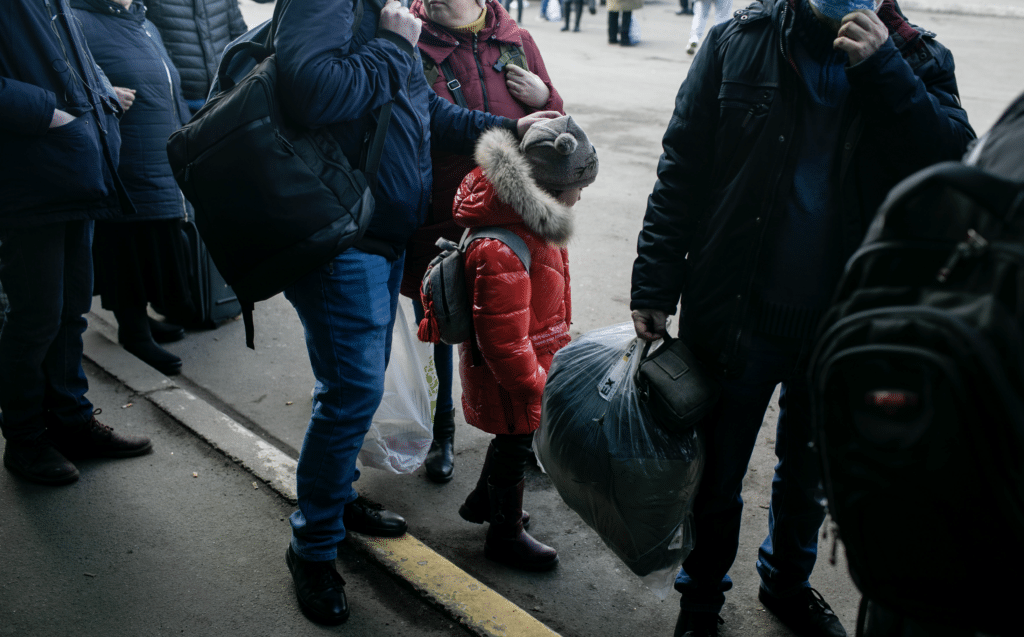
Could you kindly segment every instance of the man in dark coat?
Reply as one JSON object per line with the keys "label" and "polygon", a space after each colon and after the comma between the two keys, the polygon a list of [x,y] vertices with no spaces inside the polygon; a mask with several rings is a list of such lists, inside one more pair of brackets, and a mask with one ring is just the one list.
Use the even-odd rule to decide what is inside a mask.
{"label": "man in dark coat", "polygon": [[205,102],[214,79],[225,47],[233,40],[248,30],[238,5],[238,0],[146,0],[146,18],[155,24],[161,35],[165,46],[181,77],[182,91],[192,113],[196,112]]}
{"label": "man in dark coat", "polygon": [[876,11],[854,9],[865,1],[761,0],[712,30],[678,93],[638,244],[632,279],[631,307],[638,336],[650,340],[666,334],[666,318],[682,300],[679,334],[721,384],[723,396],[702,425],[707,435],[707,463],[695,504],[696,546],[684,563],[675,585],[682,595],[676,635],[717,635],[720,611],[731,582],[727,574],[737,552],[742,507],[741,486],[764,414],[778,383],[782,383],[768,536],[758,551],[759,598],[766,608],[799,635],[846,635],[836,616],[808,581],[815,562],[818,530],[825,514],[821,499],[819,462],[812,450],[805,362],[818,319],[826,307],[844,263],[860,243],[870,221],[886,193],[903,178],[931,163],[959,158],[974,135],[958,97],[952,56],[931,34],[908,24],[893,0],[883,1]]}
{"label": "man in dark coat", "polygon": [[9,303],[0,337],[0,426],[5,439],[4,464],[11,472],[34,482],[62,485],[76,480],[79,472],[66,456],[124,457],[146,453],[152,447],[147,437],[118,435],[96,420],[93,407],[85,396],[88,385],[82,366],[82,337],[92,296],[91,246],[94,220],[113,218],[134,210],[116,173],[120,142],[117,117],[120,108],[116,94],[96,66],[67,0],[13,0],[0,4],[0,168],[0,281]]}
{"label": "man in dark coat", "polygon": [[357,494],[352,484],[359,478],[355,460],[381,399],[403,269],[405,245],[415,229],[423,224],[432,190],[431,144],[452,153],[470,154],[478,137],[489,128],[504,127],[522,134],[533,122],[559,115],[547,110],[515,120],[460,108],[439,97],[427,84],[416,44],[422,23],[396,0],[389,0],[383,7],[366,0],[359,22],[351,0],[291,0],[276,7],[280,20],[275,42],[279,92],[285,108],[302,126],[325,126],[338,139],[352,164],[356,165],[384,104],[393,105],[378,176],[374,214],[364,238],[326,265],[299,279],[284,291],[304,326],[308,351],[316,380],[313,410],[299,458],[297,473],[298,510],[291,515],[292,537],[286,556],[301,609],[314,621],[329,624],[344,622],[349,613],[342,580],[334,565],[338,544],[349,531],[386,536],[403,535],[406,520]]}

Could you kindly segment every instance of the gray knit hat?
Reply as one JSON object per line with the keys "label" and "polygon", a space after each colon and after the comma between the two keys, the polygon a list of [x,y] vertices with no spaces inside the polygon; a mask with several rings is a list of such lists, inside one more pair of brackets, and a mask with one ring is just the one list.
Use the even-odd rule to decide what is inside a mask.
{"label": "gray knit hat", "polygon": [[585,133],[569,115],[535,123],[527,130],[520,144],[520,148],[530,165],[532,176],[539,185],[547,190],[565,190],[589,185],[595,181],[598,171],[598,161],[596,151]]}

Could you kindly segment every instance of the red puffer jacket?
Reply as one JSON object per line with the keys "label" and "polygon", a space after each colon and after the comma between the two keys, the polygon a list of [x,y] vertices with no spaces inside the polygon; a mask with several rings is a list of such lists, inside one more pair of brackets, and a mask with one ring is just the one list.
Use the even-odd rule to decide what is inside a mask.
{"label": "red puffer jacket", "polygon": [[[439,72],[431,88],[441,97],[454,104],[456,99],[446,85],[450,79],[459,79],[468,108],[513,119],[517,119],[536,111],[548,110],[563,111],[563,100],[553,86],[538,48],[529,32],[519,27],[498,2],[490,0],[486,3],[487,12],[484,28],[476,35],[451,31],[429,20],[422,0],[413,0],[409,11],[423,21],[422,33],[417,44],[424,59],[437,64]],[[452,220],[452,202],[462,180],[476,165],[470,156],[449,154],[432,147],[433,185],[431,204],[426,225],[414,234],[407,245],[405,273],[401,288],[402,294],[418,300],[421,279],[428,263],[439,251],[434,244],[441,235],[457,242],[463,231]],[[501,43],[523,48],[529,70],[538,75],[551,92],[547,103],[536,109],[519,102],[509,93],[505,80],[505,72],[494,68],[501,54]],[[446,78],[439,64],[447,58],[456,78]]]}
{"label": "red puffer jacket", "polygon": [[523,238],[532,255],[529,274],[512,249],[495,239],[476,239],[466,251],[466,282],[472,303],[475,341],[460,344],[460,367],[463,410],[467,422],[492,434],[527,434],[539,427],[542,394],[553,355],[570,341],[571,300],[567,250],[563,247],[573,232],[572,212],[538,187],[530,175],[529,167],[513,136],[505,130],[491,130],[480,139],[475,157],[480,166],[465,177],[454,201],[454,220],[462,227],[506,226]]}

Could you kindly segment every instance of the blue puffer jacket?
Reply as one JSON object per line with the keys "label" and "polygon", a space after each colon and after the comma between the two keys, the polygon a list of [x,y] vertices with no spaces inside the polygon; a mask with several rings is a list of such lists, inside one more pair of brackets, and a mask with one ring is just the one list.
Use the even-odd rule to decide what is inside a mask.
{"label": "blue puffer jacket", "polygon": [[401,255],[412,232],[424,222],[432,186],[431,142],[449,153],[471,154],[476,140],[485,129],[500,126],[515,130],[514,120],[460,108],[439,97],[426,83],[418,50],[393,32],[377,29],[378,13],[372,1],[367,0],[358,40],[367,43],[355,47],[352,29],[354,14],[352,0],[290,0],[281,18],[275,44],[279,74],[279,89],[284,105],[298,121],[308,126],[329,126],[354,166],[358,164],[366,134],[381,106],[393,99],[394,107],[380,168],[374,216],[364,241],[357,247],[394,259]]}
{"label": "blue puffer jacket", "polygon": [[140,0],[135,0],[128,9],[110,0],[70,0],[81,23],[94,59],[113,85],[136,90],[134,103],[121,118],[122,149],[118,172],[134,203],[138,214],[124,218],[129,221],[185,218],[185,200],[174,179],[166,154],[167,137],[189,120],[189,111],[181,95],[180,78],[163,45],[156,27],[145,19],[146,9]]}
{"label": "blue puffer jacket", "polygon": [[[25,1],[0,2],[0,203],[0,227],[22,227],[77,220],[114,218],[133,209],[116,173],[120,142],[116,114],[120,111],[113,93],[93,63],[83,35],[66,0]],[[60,128],[49,129],[55,107],[78,117]]]}

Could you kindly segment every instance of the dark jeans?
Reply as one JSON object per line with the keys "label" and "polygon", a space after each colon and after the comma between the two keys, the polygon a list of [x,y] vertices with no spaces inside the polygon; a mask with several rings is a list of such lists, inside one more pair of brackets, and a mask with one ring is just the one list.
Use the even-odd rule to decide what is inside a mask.
{"label": "dark jeans", "polygon": [[84,397],[89,386],[82,367],[82,335],[88,326],[84,315],[90,310],[92,297],[92,269],[91,246],[93,235],[93,221],[79,221],[0,231],[0,279],[8,304],[0,339],[0,429],[7,440],[31,440],[44,432],[47,414],[69,426],[89,421],[94,406]]}
{"label": "dark jeans", "polygon": [[819,459],[809,445],[811,438],[810,403],[803,362],[808,344],[800,340],[754,336],[745,372],[739,379],[722,381],[722,397],[704,425],[706,432],[706,464],[694,506],[696,545],[677,576],[675,587],[682,593],[682,610],[719,613],[732,583],[727,574],[737,555],[743,501],[741,495],[742,482],[766,411],[777,384],[782,383],[775,447],[777,457],[769,513],[769,533],[759,550],[756,566],[763,587],[770,593],[784,598],[807,586],[816,559],[818,530],[824,518]]}

